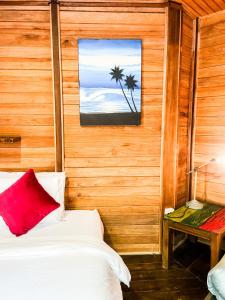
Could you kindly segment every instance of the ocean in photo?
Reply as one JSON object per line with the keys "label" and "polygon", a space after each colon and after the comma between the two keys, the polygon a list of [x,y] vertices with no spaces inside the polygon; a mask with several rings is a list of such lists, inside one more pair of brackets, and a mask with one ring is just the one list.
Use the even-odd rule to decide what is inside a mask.
{"label": "ocean in photo", "polygon": [[[85,114],[92,113],[118,113],[129,112],[131,111],[126,101],[122,91],[120,88],[94,88],[80,87],[80,112]],[[141,90],[136,88],[133,92],[133,98],[138,111],[139,113],[141,110]],[[130,92],[125,89],[124,91],[130,103],[131,107],[135,110],[132,102]]]}

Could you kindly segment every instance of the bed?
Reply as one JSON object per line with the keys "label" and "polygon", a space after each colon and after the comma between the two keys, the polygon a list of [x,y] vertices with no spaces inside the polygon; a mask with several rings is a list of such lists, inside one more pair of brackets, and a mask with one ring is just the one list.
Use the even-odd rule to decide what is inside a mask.
{"label": "bed", "polygon": [[225,255],[224,255],[217,265],[212,269],[210,271],[208,274],[207,280],[208,288],[212,295],[216,296],[216,299],[219,300],[225,300]]}
{"label": "bed", "polygon": [[[123,300],[120,281],[129,286],[130,274],[128,269],[119,255],[103,241],[104,230],[103,225],[97,210],[76,210],[62,212],[59,220],[54,217],[55,211],[45,218],[31,230],[25,234],[17,237],[10,232],[2,218],[0,216],[0,298],[6,300],[27,300],[29,299],[36,300]],[[11,182],[3,181],[7,174],[0,174],[0,192],[9,186]],[[47,182],[45,176],[43,181],[48,191]],[[60,186],[58,181],[54,179],[56,187]],[[52,188],[52,194],[56,189]],[[56,200],[58,195],[54,194]],[[20,174],[13,179],[18,178]],[[53,177],[57,177],[54,173]]]}

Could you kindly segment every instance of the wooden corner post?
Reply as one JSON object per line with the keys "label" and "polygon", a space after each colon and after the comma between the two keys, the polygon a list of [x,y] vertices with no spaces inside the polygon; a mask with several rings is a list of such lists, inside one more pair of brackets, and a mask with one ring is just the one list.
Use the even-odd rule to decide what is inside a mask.
{"label": "wooden corner post", "polygon": [[178,138],[179,98],[179,81],[180,65],[181,43],[182,10],[182,6],[169,1],[166,14],[167,23],[166,28],[166,43],[164,89],[164,113],[163,120],[164,124],[163,129],[162,152],[162,204],[163,202],[162,213],[165,207],[175,207],[176,201],[177,168],[177,148]]}
{"label": "wooden corner post", "polygon": [[[199,18],[196,18],[193,22],[193,32],[192,53],[192,67],[190,79],[190,95],[189,108],[188,129],[188,150],[187,169],[189,170],[193,169],[193,158],[194,138],[195,134],[194,130],[195,126],[196,95],[197,73],[198,52],[198,48],[199,32]],[[189,202],[191,200],[192,192],[192,173],[190,173],[190,174],[187,178],[187,198]]]}
{"label": "wooden corner post", "polygon": [[52,57],[53,87],[54,109],[54,122],[55,144],[55,171],[62,171],[64,168],[64,158],[63,135],[63,116],[62,93],[62,87],[61,64],[61,60],[60,37],[60,33],[59,10],[59,0],[49,0],[50,7],[51,29],[51,41]]}

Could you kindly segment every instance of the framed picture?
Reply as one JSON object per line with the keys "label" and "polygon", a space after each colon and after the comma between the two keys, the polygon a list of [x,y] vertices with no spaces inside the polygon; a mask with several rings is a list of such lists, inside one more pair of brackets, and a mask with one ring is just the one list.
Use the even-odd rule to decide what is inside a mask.
{"label": "framed picture", "polygon": [[139,125],[141,114],[141,71],[142,41],[134,39],[78,39],[79,67],[80,106],[80,125]]}

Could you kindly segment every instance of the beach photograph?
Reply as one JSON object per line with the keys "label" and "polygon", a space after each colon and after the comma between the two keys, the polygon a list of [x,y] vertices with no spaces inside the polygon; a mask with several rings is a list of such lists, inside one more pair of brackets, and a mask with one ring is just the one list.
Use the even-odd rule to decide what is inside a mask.
{"label": "beach photograph", "polygon": [[142,45],[141,40],[121,39],[78,39],[79,63],[79,77],[80,99],[80,125],[139,125],[141,114],[141,67]]}

